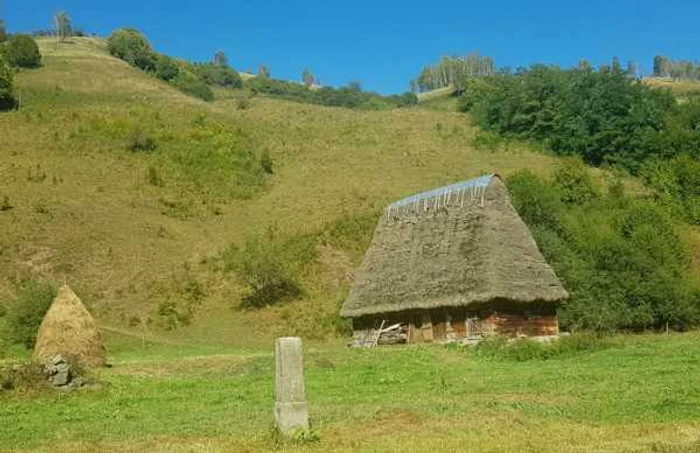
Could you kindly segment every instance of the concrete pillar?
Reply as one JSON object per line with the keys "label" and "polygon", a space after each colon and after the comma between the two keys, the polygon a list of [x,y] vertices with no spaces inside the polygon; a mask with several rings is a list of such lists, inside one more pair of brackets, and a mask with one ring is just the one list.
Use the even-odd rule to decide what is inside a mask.
{"label": "concrete pillar", "polygon": [[277,339],[275,352],[276,358],[276,395],[275,414],[276,424],[282,433],[291,434],[300,429],[305,429],[309,427],[307,407],[304,388],[302,343],[300,337],[283,337]]}

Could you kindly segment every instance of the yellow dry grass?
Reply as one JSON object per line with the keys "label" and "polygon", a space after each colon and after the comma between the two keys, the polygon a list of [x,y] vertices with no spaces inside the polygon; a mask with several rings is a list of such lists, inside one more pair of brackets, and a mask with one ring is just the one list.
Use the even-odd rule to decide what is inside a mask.
{"label": "yellow dry grass", "polygon": [[694,81],[679,81],[668,78],[652,77],[643,78],[643,83],[651,87],[669,89],[674,95],[682,97],[700,93],[700,82]]}

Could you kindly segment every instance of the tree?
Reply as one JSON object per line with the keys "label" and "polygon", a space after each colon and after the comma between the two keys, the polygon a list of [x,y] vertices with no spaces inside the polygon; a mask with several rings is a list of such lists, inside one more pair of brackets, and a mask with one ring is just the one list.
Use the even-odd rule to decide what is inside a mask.
{"label": "tree", "polygon": [[156,69],[156,57],[151,48],[150,44],[144,35],[136,29],[130,28],[124,28],[113,31],[107,41],[110,54],[125,61],[131,65],[141,69],[151,71]]}
{"label": "tree", "polygon": [[315,78],[314,76],[308,68],[305,68],[302,73],[302,81],[307,87],[311,87],[313,84],[314,86]]}
{"label": "tree", "polygon": [[187,71],[181,71],[178,76],[171,81],[171,84],[176,88],[184,93],[201,99],[208,102],[213,101],[214,95],[210,88],[201,80],[191,73]]}
{"label": "tree", "polygon": [[226,55],[223,51],[219,50],[214,55],[213,60],[213,64],[216,66],[224,67],[228,67],[229,65],[228,57]]}
{"label": "tree", "polygon": [[660,55],[654,56],[653,73],[654,77],[667,77],[668,75],[666,69],[666,58]]}
{"label": "tree", "polygon": [[269,68],[265,65],[260,65],[258,69],[258,76],[264,78],[270,78],[270,72]]}
{"label": "tree", "polygon": [[459,91],[459,86],[466,77],[482,77],[491,75],[495,72],[495,67],[493,59],[486,56],[481,56],[479,53],[475,52],[463,57],[454,56],[450,57],[442,57],[438,63],[433,66],[429,65],[424,67],[419,75],[413,83],[412,87],[420,91],[426,91],[451,86],[456,87]]}
{"label": "tree", "polygon": [[56,32],[59,40],[62,40],[73,35],[71,20],[67,12],[65,11],[61,11],[54,16],[54,21],[56,28]]}
{"label": "tree", "polygon": [[13,72],[0,52],[0,110],[7,110],[15,106],[15,101],[13,87]]}
{"label": "tree", "polygon": [[2,43],[6,41],[7,39],[7,35],[5,21],[1,19],[0,20],[0,43]]}
{"label": "tree", "polygon": [[362,92],[362,88],[361,83],[360,81],[355,80],[349,82],[348,87],[351,91],[358,92]]}
{"label": "tree", "polygon": [[14,67],[29,68],[35,68],[41,66],[41,55],[36,41],[30,35],[17,34],[10,37],[7,43],[6,53],[9,64]]}

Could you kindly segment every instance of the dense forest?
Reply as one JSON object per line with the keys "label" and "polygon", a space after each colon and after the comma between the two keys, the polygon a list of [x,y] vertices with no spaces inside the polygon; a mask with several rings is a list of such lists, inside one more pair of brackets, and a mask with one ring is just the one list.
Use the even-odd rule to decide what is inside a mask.
{"label": "dense forest", "polygon": [[625,196],[621,186],[615,185],[607,193],[598,191],[583,172],[571,166],[556,175],[553,181],[545,181],[528,174],[521,174],[509,183],[519,211],[532,228],[542,249],[574,294],[563,317],[565,325],[603,329],[660,327],[668,323],[682,328],[698,323],[700,295],[689,282],[690,263],[676,227],[679,222],[700,223],[700,98],[678,102],[669,91],[651,88],[633,77],[616,61],[596,69],[585,63],[571,69],[539,65],[509,73],[466,79],[459,105],[478,125],[504,139],[526,139],[557,155],[572,156],[591,165],[615,168],[641,177],[652,191],[651,200],[639,201]]}

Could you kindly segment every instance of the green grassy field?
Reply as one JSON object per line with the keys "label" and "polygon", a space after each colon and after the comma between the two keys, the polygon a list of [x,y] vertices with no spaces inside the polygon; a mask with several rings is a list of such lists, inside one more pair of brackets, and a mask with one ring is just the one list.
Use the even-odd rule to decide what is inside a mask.
{"label": "green grassy field", "polygon": [[34,449],[41,451],[368,451],[417,452],[429,451],[544,452],[700,452],[700,388],[694,380],[700,371],[700,334],[620,336],[605,340],[597,349],[570,352],[545,360],[535,359],[523,361],[485,355],[472,350],[443,346],[383,347],[372,349],[348,349],[339,343],[307,344],[305,357],[307,393],[313,425],[321,440],[313,444],[277,444],[272,434],[274,393],[273,358],[270,349],[238,350],[200,345],[151,344],[144,348],[139,341],[110,334],[113,368],[101,370],[96,376],[102,386],[70,393],[0,394],[0,446],[4,449]]}

